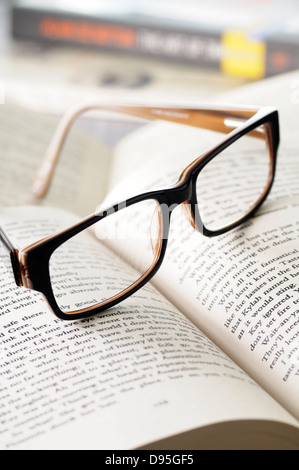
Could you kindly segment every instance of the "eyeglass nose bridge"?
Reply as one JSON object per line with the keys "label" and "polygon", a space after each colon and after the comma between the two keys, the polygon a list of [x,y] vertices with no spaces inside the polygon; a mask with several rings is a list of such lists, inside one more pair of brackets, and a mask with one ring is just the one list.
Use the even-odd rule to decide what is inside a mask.
{"label": "eyeglass nose bridge", "polygon": [[183,202],[182,206],[187,220],[190,224],[192,227],[192,228],[196,230],[197,228],[196,220],[194,211],[192,209],[192,205],[190,201],[189,200],[184,202]]}
{"label": "eyeglass nose bridge", "polygon": [[201,232],[202,223],[199,216],[197,216],[198,212],[195,207],[197,203],[196,201],[196,197],[194,194],[194,187],[192,179],[182,175],[177,184],[171,190],[171,194],[168,201],[168,208],[170,215],[176,207],[182,206],[185,215],[188,222],[194,230]]}

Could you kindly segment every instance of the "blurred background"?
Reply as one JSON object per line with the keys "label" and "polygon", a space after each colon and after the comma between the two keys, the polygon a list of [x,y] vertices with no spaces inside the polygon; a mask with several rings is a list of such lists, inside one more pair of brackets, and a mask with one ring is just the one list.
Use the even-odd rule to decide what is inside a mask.
{"label": "blurred background", "polygon": [[1,89],[5,94],[5,100],[47,112],[60,112],[70,105],[82,100],[108,97],[137,100],[205,101],[219,93],[239,87],[247,83],[299,68],[299,0],[208,0],[117,0],[59,0],[0,0],[0,75]]}

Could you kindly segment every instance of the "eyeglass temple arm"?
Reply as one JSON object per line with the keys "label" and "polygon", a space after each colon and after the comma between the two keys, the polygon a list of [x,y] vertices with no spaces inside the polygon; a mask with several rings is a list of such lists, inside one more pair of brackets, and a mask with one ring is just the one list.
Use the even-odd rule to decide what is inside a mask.
{"label": "eyeglass temple arm", "polygon": [[118,112],[143,118],[161,120],[224,133],[229,133],[236,127],[256,114],[257,109],[235,108],[230,109],[208,108],[197,109],[189,108],[180,108],[159,106],[155,107],[134,105],[107,105],[102,104],[88,104],[69,110],[62,118],[56,130],[40,166],[35,176],[32,186],[32,191],[36,198],[43,198],[46,194],[48,190],[66,138],[71,127],[79,115],[89,111],[102,110]]}

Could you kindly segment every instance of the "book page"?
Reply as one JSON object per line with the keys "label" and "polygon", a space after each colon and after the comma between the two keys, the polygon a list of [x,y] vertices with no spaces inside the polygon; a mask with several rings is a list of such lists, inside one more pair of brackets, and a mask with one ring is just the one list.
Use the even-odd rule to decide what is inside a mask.
{"label": "book page", "polygon": [[[279,107],[282,140],[279,152],[277,175],[274,187],[267,201],[254,218],[234,231],[212,239],[203,237],[192,229],[180,209],[176,209],[172,217],[169,244],[165,262],[152,282],[192,321],[290,411],[299,419],[299,357],[298,312],[299,292],[298,277],[299,267],[298,260],[299,210],[298,180],[299,176],[297,131],[299,123],[297,106],[291,102],[292,86],[294,75],[288,77],[272,79],[267,83],[253,86],[251,92],[239,91],[234,98],[229,95],[226,102],[270,105]],[[158,137],[159,124],[137,134],[137,142],[143,141],[143,156],[147,169],[135,176],[137,189],[159,189],[166,186],[166,182],[175,182],[187,161],[191,162],[202,151],[208,149],[213,138],[210,132],[205,140],[203,131],[163,125],[161,127],[161,141]],[[134,139],[128,139],[119,150],[129,154],[138,154]],[[130,182],[118,188],[118,193],[133,193],[134,185],[132,177]]]}
{"label": "book page", "polygon": [[[231,234],[212,241],[198,240],[198,234],[186,229],[183,247],[181,242],[174,237],[169,250],[167,261],[156,278],[156,283],[165,287],[165,293],[212,339],[275,397],[298,417],[298,408],[298,273],[298,206],[282,207],[272,205],[273,211],[256,218]],[[189,253],[197,253],[193,258]]]}
{"label": "book page", "polygon": [[[147,286],[120,305],[104,313],[84,320],[64,321],[57,319],[49,310],[40,294],[17,288],[7,280],[4,265],[0,263],[0,340],[1,412],[0,445],[2,449],[125,449],[138,447],[172,435],[219,422],[245,420],[278,421],[296,425],[295,420],[269,396],[152,286]],[[0,220],[10,235],[22,246],[74,223],[77,218],[67,213],[49,209],[24,207],[1,212]],[[83,264],[90,262],[90,238],[83,245],[69,253],[68,264],[72,267],[77,254]],[[111,287],[118,280],[112,263],[105,271]],[[290,441],[281,439],[282,445],[295,446],[299,439],[294,430]],[[272,422],[271,434],[277,438],[281,435]],[[98,256],[92,244],[93,257]]]}
{"label": "book page", "polygon": [[97,204],[101,202],[107,191],[107,184],[112,165],[111,150],[97,139],[79,130],[71,133],[54,177],[53,182],[47,197],[43,200],[36,200],[31,193],[31,186],[35,175],[50,142],[58,122],[58,118],[40,115],[5,103],[0,108],[0,167],[1,181],[0,204],[1,208],[27,204],[55,205],[62,208],[72,210],[81,215],[85,216],[92,212]]}

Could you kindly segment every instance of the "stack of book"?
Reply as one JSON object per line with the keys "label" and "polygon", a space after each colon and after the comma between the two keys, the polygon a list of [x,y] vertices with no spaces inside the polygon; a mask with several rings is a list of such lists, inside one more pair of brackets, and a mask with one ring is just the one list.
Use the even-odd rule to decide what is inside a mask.
{"label": "stack of book", "polygon": [[60,7],[54,1],[47,5],[39,0],[24,0],[14,5],[12,13],[12,29],[14,37],[61,45],[85,46],[110,51],[116,51],[190,64],[201,67],[217,69],[228,75],[251,79],[258,79],[299,68],[299,34],[298,30],[299,10],[297,2],[289,0],[287,17],[284,13],[287,9],[273,1],[267,4],[269,10],[258,11],[248,2],[225,2],[214,2],[210,9],[191,3],[183,7],[176,3],[170,9],[167,2],[153,2],[151,8],[149,2],[140,2],[126,7],[120,2],[109,2],[109,6],[104,8],[94,2],[84,3],[84,8],[75,2],[60,2]]}

